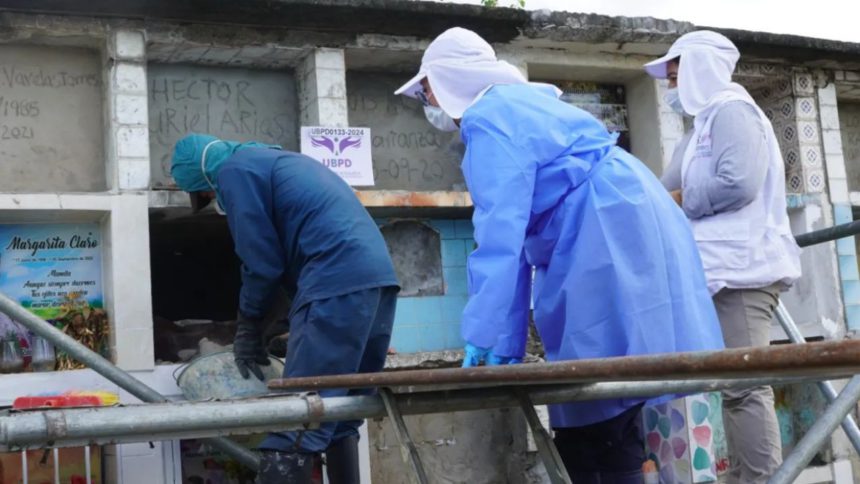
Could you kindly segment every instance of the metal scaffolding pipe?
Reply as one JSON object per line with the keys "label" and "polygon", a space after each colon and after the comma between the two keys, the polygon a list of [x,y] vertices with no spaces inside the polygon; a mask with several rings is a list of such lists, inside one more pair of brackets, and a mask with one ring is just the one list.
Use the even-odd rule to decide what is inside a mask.
{"label": "metal scaffolding pipe", "polygon": [[[385,405],[379,395],[323,398],[293,395],[229,401],[185,403],[168,403],[80,409],[61,409],[33,412],[16,412],[0,418],[0,451],[15,451],[27,448],[80,446],[222,436],[300,429],[309,423],[386,417]],[[450,390],[440,390],[394,395],[402,414],[425,414],[507,407],[517,407],[521,404],[516,392],[526,390],[535,404],[549,404],[576,401],[637,396],[648,397],[666,394],[682,394],[717,391],[727,388],[752,387],[775,383],[795,383],[809,379],[780,377],[775,372],[770,377],[742,379],[597,383],[580,385],[548,386],[506,386]]]}
{"label": "metal scaffolding pipe", "polygon": [[[776,315],[777,319],[792,343],[804,343],[805,339],[800,331],[797,327],[782,301],[779,301],[776,311]],[[860,456],[860,431],[853,417],[849,413],[842,422],[841,427]],[[837,398],[837,393],[832,384],[828,381],[818,381],[817,385],[829,404]]]}
{"label": "metal scaffolding pipe", "polygon": [[714,351],[647,355],[624,357],[561,361],[545,363],[422,370],[307,377],[271,380],[268,388],[280,390],[315,390],[329,388],[358,388],[388,386],[414,386],[456,384],[479,385],[506,385],[580,383],[622,381],[672,380],[720,378],[747,378],[776,374],[784,376],[849,376],[860,371],[860,340],[784,345]]}
{"label": "metal scaffolding pipe", "polygon": [[[34,315],[4,294],[0,293],[0,311],[27,328],[34,333],[44,338],[58,348],[144,402],[154,403],[167,402],[166,398],[128,373],[124,371],[73,338],[47,322],[42,320]],[[259,460],[255,453],[227,439],[221,438],[215,438],[208,443],[228,454],[236,460],[252,469],[256,470],[259,465]]]}
{"label": "metal scaffolding pipe", "polygon": [[805,247],[835,240],[842,238],[860,234],[860,220],[848,223],[838,225],[815,231],[799,235],[794,238],[800,247]]}
{"label": "metal scaffolding pipe", "polygon": [[[480,384],[518,384],[609,381],[560,389],[535,389],[534,400],[539,403],[549,403],[559,395],[570,394],[571,398],[562,398],[558,401],[629,396],[632,384],[636,394],[651,395],[666,393],[716,390],[731,385],[731,380],[705,382],[696,380],[628,383],[620,380],[651,380],[666,378],[762,376],[780,368],[787,376],[839,376],[855,372],[860,366],[860,354],[857,347],[840,341],[839,346],[823,347],[829,343],[810,345],[803,349],[750,349],[715,352],[560,362],[551,364],[485,368],[421,371],[281,380],[273,381],[272,388],[291,388],[366,387],[396,385],[433,385],[455,383]],[[177,411],[175,403],[144,406],[42,412],[3,417],[0,437],[8,444],[18,428],[13,422],[30,422],[32,431],[48,438],[45,443],[64,442],[78,435],[71,429],[86,428],[85,422],[91,412],[101,419],[102,413],[124,415],[112,425],[107,421],[98,425],[113,442],[125,441],[123,435],[115,435],[110,432],[130,432],[172,438],[170,432],[184,432],[183,427],[159,426],[162,414]],[[0,310],[123,389],[145,402],[166,402],[163,396],[53,326],[41,320],[1,293]],[[244,405],[268,405],[278,401],[278,408],[287,403],[279,399],[185,405],[185,409],[192,409],[186,423],[196,421],[193,417],[202,418],[207,428],[190,428],[196,437],[216,437],[210,443],[255,470],[258,466],[258,459],[251,451],[218,436],[228,434],[218,417],[225,417],[243,430],[270,431],[274,420],[288,426],[301,424],[304,420],[268,417],[255,428],[253,415],[243,418]],[[812,245],[860,233],[859,221],[801,235],[795,238],[800,246]],[[489,393],[500,391],[495,389],[459,390],[456,398],[463,398],[470,391],[480,393],[470,397],[485,402]],[[376,406],[373,416],[380,416],[383,408],[377,397],[349,397],[354,405],[357,399],[371,399],[365,403]],[[412,396],[401,396],[405,413],[413,413],[422,404],[408,405]],[[327,418],[351,403],[343,402],[327,415],[325,419],[365,418],[358,415]],[[495,397],[507,406],[516,404],[516,397],[506,395]],[[85,418],[78,427],[68,427],[67,416]],[[434,411],[449,411],[446,400],[434,402]],[[425,403],[443,392],[433,392],[423,396]],[[214,405],[213,409],[196,409],[196,405]],[[468,402],[457,400],[467,410]]]}
{"label": "metal scaffolding pipe", "polygon": [[792,451],[774,475],[769,479],[768,484],[792,484],[823,444],[860,400],[860,376],[854,376],[832,404],[816,421]]}

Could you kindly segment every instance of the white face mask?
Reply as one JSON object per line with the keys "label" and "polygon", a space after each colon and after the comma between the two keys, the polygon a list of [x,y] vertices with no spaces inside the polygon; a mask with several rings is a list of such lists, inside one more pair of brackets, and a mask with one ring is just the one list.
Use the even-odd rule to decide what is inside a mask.
{"label": "white face mask", "polygon": [[226,212],[224,211],[220,205],[220,204],[217,199],[213,201],[213,202],[216,213],[222,216],[226,216]]}
{"label": "white face mask", "polygon": [[453,119],[442,110],[441,108],[433,106],[424,106],[424,110],[426,118],[434,127],[442,131],[451,132],[459,130],[459,128]]}
{"label": "white face mask", "polygon": [[220,205],[216,199],[207,204],[204,208],[197,212],[199,214],[208,214],[215,213],[222,216],[226,216],[226,212],[222,209]]}
{"label": "white face mask", "polygon": [[671,88],[666,91],[663,96],[663,101],[677,113],[683,115],[688,116],[684,110],[680,98],[678,88]]}
{"label": "white face mask", "polygon": [[[214,144],[220,142],[220,140],[216,140],[207,144],[204,148],[203,152],[201,156],[201,169],[205,180],[212,190],[216,192],[215,186],[209,178],[206,173],[206,155],[210,147]],[[216,212],[220,215],[225,216],[226,212],[222,208],[220,204],[216,198],[212,203]]]}

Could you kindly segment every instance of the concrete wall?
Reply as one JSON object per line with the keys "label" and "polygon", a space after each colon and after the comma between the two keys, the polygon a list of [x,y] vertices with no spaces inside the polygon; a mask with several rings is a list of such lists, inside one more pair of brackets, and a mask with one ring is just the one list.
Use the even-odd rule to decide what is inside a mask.
{"label": "concrete wall", "polygon": [[190,133],[202,133],[233,141],[259,141],[280,145],[289,150],[298,150],[297,96],[295,76],[289,71],[268,71],[247,69],[165,64],[149,64],[148,69],[148,81],[150,136],[150,148],[152,164],[152,187],[170,186],[170,160],[174,144],[180,138]]}
{"label": "concrete wall", "polygon": [[102,125],[102,73],[101,60],[97,51],[77,48],[53,48],[33,46],[2,46],[0,50],[0,190],[7,192],[74,192],[103,191],[106,187]]}
{"label": "concrete wall", "polygon": [[838,111],[846,173],[848,177],[848,187],[849,191],[860,191],[860,102],[839,102]]}
{"label": "concrete wall", "polygon": [[392,338],[391,346],[401,353],[421,352],[448,349],[461,349],[465,344],[460,334],[460,324],[462,312],[468,299],[467,287],[466,262],[468,254],[474,250],[473,228],[470,220],[433,219],[424,221],[434,228],[439,233],[439,246],[423,246],[423,251],[440,251],[444,289],[444,294],[424,297],[399,297]]}
{"label": "concrete wall", "polygon": [[347,76],[347,96],[349,104],[349,121],[351,126],[370,127],[372,131],[375,188],[397,190],[465,190],[465,183],[460,168],[464,148],[457,133],[443,133],[433,127],[426,119],[421,104],[401,96],[394,96],[393,92],[409,78],[402,75],[356,72],[349,72]]}
{"label": "concrete wall", "polygon": [[660,92],[660,83],[649,76],[642,76],[627,83],[627,100],[629,107],[629,125],[631,133],[631,148],[632,154],[641,160],[658,176],[662,173],[664,162],[663,144],[661,140],[664,129],[662,123],[653,121],[660,119],[660,112],[662,101],[658,96]]}
{"label": "concrete wall", "polygon": [[[418,450],[431,483],[510,484],[545,483],[545,477],[535,451],[528,449],[526,437],[527,426],[520,410],[515,408],[489,411],[459,412],[450,414],[433,414],[405,417],[406,425]],[[411,482],[408,468],[401,459],[399,446],[388,420],[369,422],[368,434],[370,439],[372,479],[374,484],[407,484]]]}
{"label": "concrete wall", "polygon": [[[37,23],[16,22],[19,34],[28,35],[43,29],[59,34],[52,47],[1,47],[0,52],[7,70],[16,69],[12,82],[0,80],[3,100],[30,99],[38,103],[39,111],[20,123],[34,127],[34,138],[25,145],[3,141],[1,150],[7,157],[0,166],[0,223],[83,221],[98,222],[102,225],[105,305],[111,321],[111,355],[122,369],[149,372],[153,369],[148,243],[148,196],[135,189],[147,187],[149,173],[148,144],[146,133],[145,72],[141,66],[144,49],[143,34],[132,30],[107,30],[102,25],[42,19]],[[30,394],[64,388],[102,388],[89,380],[77,381],[73,372],[43,375],[44,380],[26,375],[4,377],[4,395]],[[134,482],[134,478],[122,480],[126,464],[160,469],[160,453],[152,449],[152,459],[143,461],[139,451],[127,460],[122,457],[122,446],[104,451],[108,482]],[[157,482],[143,476],[139,482]]]}
{"label": "concrete wall", "polygon": [[380,229],[384,238],[395,269],[397,279],[400,286],[400,297],[441,295],[445,293],[442,265],[441,238],[438,232],[426,224],[418,221],[405,220],[383,225]]}
{"label": "concrete wall", "polygon": [[316,48],[306,55],[300,65],[297,73],[300,93],[300,118],[302,126],[313,126],[322,125],[336,127],[344,127],[349,125],[347,117],[345,66],[345,55],[343,49]]}

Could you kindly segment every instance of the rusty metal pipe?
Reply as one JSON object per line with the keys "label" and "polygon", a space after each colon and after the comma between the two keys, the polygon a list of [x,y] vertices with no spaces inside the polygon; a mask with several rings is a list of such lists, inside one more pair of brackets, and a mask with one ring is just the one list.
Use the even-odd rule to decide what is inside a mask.
{"label": "rusty metal pipe", "polygon": [[721,351],[694,352],[580,360],[571,360],[547,363],[422,370],[307,377],[272,380],[268,383],[271,390],[315,390],[329,388],[363,388],[387,386],[470,385],[515,385],[558,384],[627,381],[682,380],[718,378],[750,378],[768,376],[827,377],[831,378],[848,376],[860,372],[860,340],[730,349]]}

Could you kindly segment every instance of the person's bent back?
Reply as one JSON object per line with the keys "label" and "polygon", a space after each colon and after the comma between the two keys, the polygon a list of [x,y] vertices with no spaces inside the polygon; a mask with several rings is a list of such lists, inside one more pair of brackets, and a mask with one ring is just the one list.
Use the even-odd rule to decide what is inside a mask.
{"label": "person's bent back", "polygon": [[[202,135],[192,135],[179,141],[174,154],[172,173],[180,188],[191,193],[192,205],[200,206],[199,198],[214,198],[225,211],[237,253],[242,262],[242,284],[234,349],[236,363],[242,376],[264,379],[259,366],[270,364],[262,340],[262,320],[271,307],[279,285],[294,297],[288,319],[290,326],[284,377],[295,377],[382,371],[392,330],[398,288],[393,266],[379,229],[346,183],[330,170],[311,158],[258,143],[233,143]],[[261,443],[262,456],[259,482],[264,484],[287,483],[309,484],[315,455],[326,452],[329,482],[358,482],[358,429],[362,421],[325,422],[317,429],[301,432],[272,433]],[[347,390],[326,390],[319,393],[325,397],[347,395]]]}

